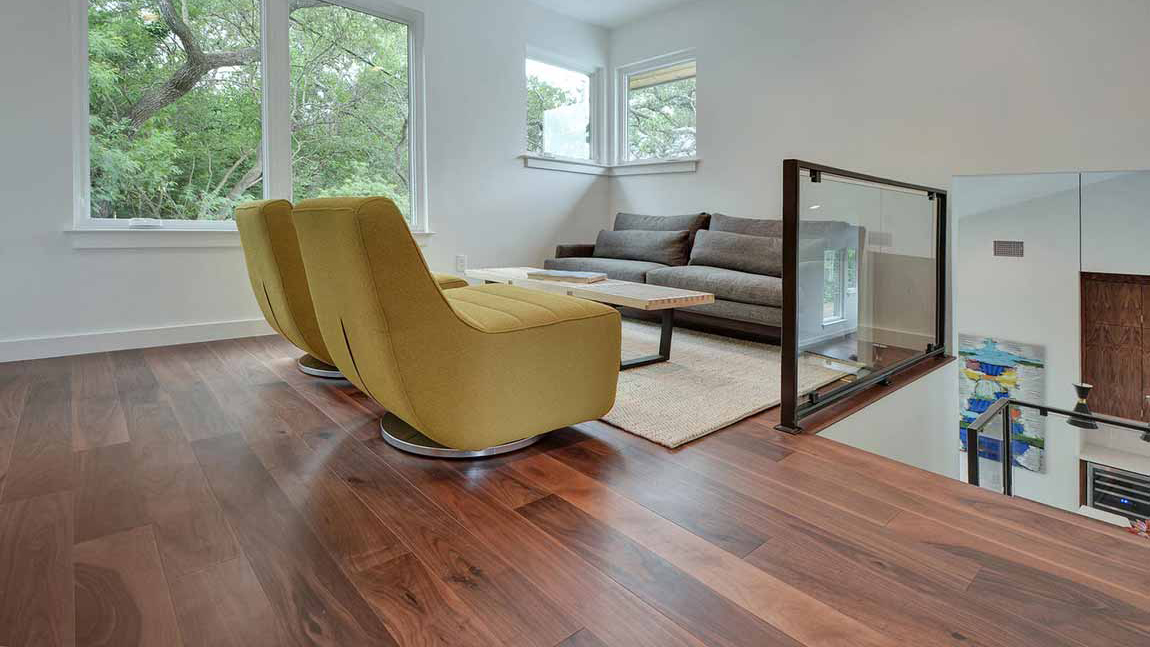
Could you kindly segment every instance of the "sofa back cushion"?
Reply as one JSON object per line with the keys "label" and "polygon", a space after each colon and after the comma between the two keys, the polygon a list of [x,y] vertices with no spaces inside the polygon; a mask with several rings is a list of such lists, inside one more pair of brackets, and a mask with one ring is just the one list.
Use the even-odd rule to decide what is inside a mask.
{"label": "sofa back cushion", "polygon": [[711,215],[709,227],[709,231],[717,231],[756,236],[783,238],[783,223],[781,219],[763,219],[734,217],[716,213]]}
{"label": "sofa back cushion", "polygon": [[782,277],[782,238],[741,234],[722,231],[703,230],[699,232],[690,255],[689,265],[708,266],[778,277]]}
{"label": "sofa back cushion", "polygon": [[692,246],[697,231],[707,228],[710,216],[706,213],[669,216],[656,216],[625,213],[621,212],[616,215],[614,227],[614,231],[635,230],[660,231],[689,231],[688,244]]}
{"label": "sofa back cushion", "polygon": [[613,231],[601,230],[597,238],[594,250],[594,257],[654,262],[666,265],[685,265],[688,260],[689,231],[663,231],[633,230]]}

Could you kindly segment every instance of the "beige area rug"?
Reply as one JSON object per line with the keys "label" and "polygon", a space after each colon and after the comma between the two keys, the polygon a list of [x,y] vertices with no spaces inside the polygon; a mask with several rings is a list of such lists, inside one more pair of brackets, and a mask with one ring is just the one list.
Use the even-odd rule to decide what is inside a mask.
{"label": "beige area rug", "polygon": [[[602,420],[671,449],[781,403],[781,354],[780,347],[675,328],[670,361],[620,372],[615,406]],[[660,330],[658,324],[623,320],[622,358],[630,358],[657,353]],[[830,383],[847,374],[824,366],[821,358],[804,355],[800,369],[800,395]]]}

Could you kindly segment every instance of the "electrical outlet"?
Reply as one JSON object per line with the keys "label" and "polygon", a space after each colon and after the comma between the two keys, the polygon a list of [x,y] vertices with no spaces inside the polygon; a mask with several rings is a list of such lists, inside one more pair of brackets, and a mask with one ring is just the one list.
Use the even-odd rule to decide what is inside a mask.
{"label": "electrical outlet", "polygon": [[465,272],[467,269],[467,255],[457,255],[455,258],[455,271],[461,273]]}

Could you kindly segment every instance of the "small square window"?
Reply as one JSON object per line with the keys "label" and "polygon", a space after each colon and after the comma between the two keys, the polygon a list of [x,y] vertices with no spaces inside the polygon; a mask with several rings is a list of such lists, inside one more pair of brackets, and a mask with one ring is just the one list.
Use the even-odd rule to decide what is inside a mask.
{"label": "small square window", "polygon": [[592,158],[592,78],[589,74],[528,58],[526,62],[527,108],[527,152],[541,155],[586,160]]}

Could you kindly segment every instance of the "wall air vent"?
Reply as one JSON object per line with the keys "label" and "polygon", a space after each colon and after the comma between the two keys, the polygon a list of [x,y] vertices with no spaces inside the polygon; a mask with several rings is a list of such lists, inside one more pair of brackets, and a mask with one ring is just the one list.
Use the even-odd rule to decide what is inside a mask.
{"label": "wall air vent", "polygon": [[1144,475],[1094,463],[1088,463],[1088,504],[1092,507],[1131,518],[1140,519],[1150,518],[1150,477]]}
{"label": "wall air vent", "polygon": [[1005,257],[1022,258],[1024,255],[1024,241],[1016,241],[994,240],[994,256],[999,257]]}

